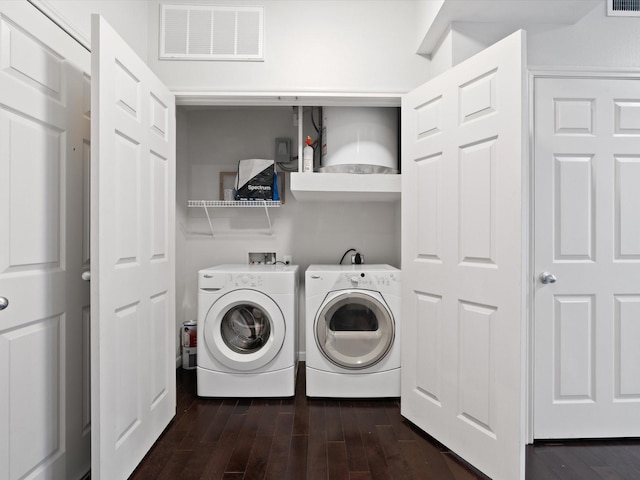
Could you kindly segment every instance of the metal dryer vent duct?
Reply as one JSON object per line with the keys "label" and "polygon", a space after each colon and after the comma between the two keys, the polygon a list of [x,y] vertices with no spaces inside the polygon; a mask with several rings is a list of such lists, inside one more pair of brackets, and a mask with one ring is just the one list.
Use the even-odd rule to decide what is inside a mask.
{"label": "metal dryer vent duct", "polygon": [[323,107],[322,163],[321,172],[338,173],[398,173],[398,112],[396,108],[382,107]]}

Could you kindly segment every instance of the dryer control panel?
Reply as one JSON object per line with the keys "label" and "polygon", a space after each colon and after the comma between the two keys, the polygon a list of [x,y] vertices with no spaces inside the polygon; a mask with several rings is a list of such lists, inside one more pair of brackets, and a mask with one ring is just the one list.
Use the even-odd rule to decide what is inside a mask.
{"label": "dryer control panel", "polygon": [[398,282],[399,280],[399,274],[392,272],[344,272],[339,274],[338,278],[333,286],[332,290],[337,290],[353,288],[359,288],[371,290],[379,290],[383,287],[388,287]]}

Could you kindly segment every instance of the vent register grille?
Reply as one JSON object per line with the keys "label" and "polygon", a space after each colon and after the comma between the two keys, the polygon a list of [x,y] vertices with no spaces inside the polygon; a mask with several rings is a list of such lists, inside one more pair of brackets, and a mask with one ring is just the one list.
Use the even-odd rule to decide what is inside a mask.
{"label": "vent register grille", "polygon": [[640,0],[607,0],[607,12],[609,16],[640,16]]}
{"label": "vent register grille", "polygon": [[262,7],[235,7],[208,5],[166,5],[161,6],[161,18],[160,59],[216,60],[249,60],[258,61],[263,60],[263,46],[264,12]]}

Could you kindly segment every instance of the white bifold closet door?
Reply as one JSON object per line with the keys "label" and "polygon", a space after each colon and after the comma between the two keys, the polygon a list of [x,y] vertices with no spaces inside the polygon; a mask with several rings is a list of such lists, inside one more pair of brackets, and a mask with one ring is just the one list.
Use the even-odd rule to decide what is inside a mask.
{"label": "white bifold closet door", "polygon": [[175,100],[173,95],[100,16],[92,17],[92,82],[91,231],[92,267],[91,295],[92,421],[92,479],[119,480],[129,476],[175,414],[176,402],[175,366],[175,136]]}
{"label": "white bifold closet door", "polygon": [[28,2],[2,2],[0,6],[0,298],[0,383],[0,478],[9,480],[27,478],[78,479],[89,471],[90,458],[89,285],[81,279],[82,271],[89,268],[88,207],[90,91],[89,84],[90,54]]}
{"label": "white bifold closet door", "polygon": [[407,94],[402,103],[402,259],[403,281],[402,308],[402,414],[494,480],[524,479],[524,312],[525,270],[523,225],[525,137],[525,32],[517,32]]}

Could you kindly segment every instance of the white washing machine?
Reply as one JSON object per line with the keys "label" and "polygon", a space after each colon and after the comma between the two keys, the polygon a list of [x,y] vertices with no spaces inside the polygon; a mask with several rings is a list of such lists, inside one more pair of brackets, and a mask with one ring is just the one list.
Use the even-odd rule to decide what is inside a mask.
{"label": "white washing machine", "polygon": [[389,265],[310,265],[306,271],[305,278],[306,316],[306,395],[311,397],[400,397],[400,333],[401,271]]}
{"label": "white washing machine", "polygon": [[297,366],[297,355],[298,265],[223,265],[199,271],[197,346],[197,392],[199,396],[212,397],[288,397],[294,395]]}

